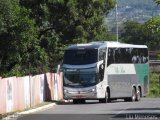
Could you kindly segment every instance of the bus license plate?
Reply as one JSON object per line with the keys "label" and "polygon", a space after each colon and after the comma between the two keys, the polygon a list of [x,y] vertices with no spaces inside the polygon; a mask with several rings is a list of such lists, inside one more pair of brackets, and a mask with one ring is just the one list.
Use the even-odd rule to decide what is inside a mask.
{"label": "bus license plate", "polygon": [[84,96],[80,95],[77,95],[76,98],[82,98]]}

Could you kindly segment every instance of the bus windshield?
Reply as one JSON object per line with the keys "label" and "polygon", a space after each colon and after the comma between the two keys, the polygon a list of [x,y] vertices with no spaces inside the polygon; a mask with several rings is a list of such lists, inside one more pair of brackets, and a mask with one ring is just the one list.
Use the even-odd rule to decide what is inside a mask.
{"label": "bus windshield", "polygon": [[87,49],[82,50],[66,50],[64,56],[64,64],[77,65],[91,64],[97,62],[98,60],[98,50],[96,49]]}
{"label": "bus windshield", "polygon": [[65,69],[64,72],[64,86],[73,87],[87,87],[92,86],[97,84],[97,79],[96,68],[92,68],[88,69]]}

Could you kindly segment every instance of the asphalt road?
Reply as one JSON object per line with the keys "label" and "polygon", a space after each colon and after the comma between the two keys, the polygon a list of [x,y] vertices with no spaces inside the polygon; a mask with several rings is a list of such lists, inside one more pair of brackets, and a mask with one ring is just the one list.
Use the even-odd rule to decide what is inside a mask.
{"label": "asphalt road", "polygon": [[160,120],[160,98],[142,98],[141,101],[137,102],[125,102],[121,100],[113,101],[110,103],[100,103],[97,101],[88,101],[84,104],[63,103],[59,103],[52,108],[42,111],[38,112],[35,114],[26,115],[22,116],[19,117],[18,120],[121,120],[119,119],[126,120],[145,120]]}

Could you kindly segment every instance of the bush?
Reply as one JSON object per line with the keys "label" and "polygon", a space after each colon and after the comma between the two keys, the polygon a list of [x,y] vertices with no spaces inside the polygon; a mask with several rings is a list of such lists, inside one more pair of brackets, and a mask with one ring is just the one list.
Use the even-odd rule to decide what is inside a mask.
{"label": "bush", "polygon": [[148,96],[151,97],[160,97],[160,73],[158,73],[152,72],[154,73],[150,73],[150,92]]}

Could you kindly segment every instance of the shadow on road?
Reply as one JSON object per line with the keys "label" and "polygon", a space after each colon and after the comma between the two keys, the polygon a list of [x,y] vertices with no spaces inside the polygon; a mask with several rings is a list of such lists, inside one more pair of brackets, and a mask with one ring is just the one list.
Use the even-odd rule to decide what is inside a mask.
{"label": "shadow on road", "polygon": [[[160,112],[160,107],[153,108],[149,107],[151,108],[129,108],[124,111],[122,112],[124,113],[115,114],[114,117],[111,117],[116,119],[114,120],[117,120],[117,118],[122,119],[131,120],[129,119],[136,120],[160,120],[160,114],[159,110]],[[122,111],[122,109],[116,109],[116,111]]]}
{"label": "shadow on road", "polygon": [[[72,100],[68,101],[51,101],[54,102],[58,105],[76,105],[89,104],[108,104],[117,103],[124,102],[126,101],[120,100],[113,100],[109,103],[100,103],[99,100],[86,100],[85,103],[83,103],[73,104],[73,101]],[[127,103],[128,102],[126,102],[126,103]]]}
{"label": "shadow on road", "polygon": [[86,101],[85,103],[73,104],[73,102],[71,101],[66,102],[62,101],[56,101],[56,104],[61,105],[77,105],[90,104],[98,104],[100,102],[98,101]]}
{"label": "shadow on road", "polygon": [[149,111],[154,110],[152,111],[156,110],[160,110],[160,108],[130,108],[126,110],[129,110],[134,111],[132,110],[137,111],[142,111],[144,110],[147,111],[145,110]]}
{"label": "shadow on road", "polygon": [[126,113],[114,115],[112,118],[116,120],[118,119],[122,119],[125,120],[123,119],[130,120],[128,119],[137,120],[143,120],[141,119],[146,120],[160,120],[160,113],[145,113],[147,112],[143,113],[144,112],[140,113]]}
{"label": "shadow on road", "polygon": [[34,114],[27,116],[22,116],[17,119],[18,120],[159,120],[160,116],[160,114],[150,113],[143,113],[131,114],[125,113],[127,114],[123,113],[125,114],[117,114],[119,115],[111,114],[47,114],[49,115],[45,114]]}

